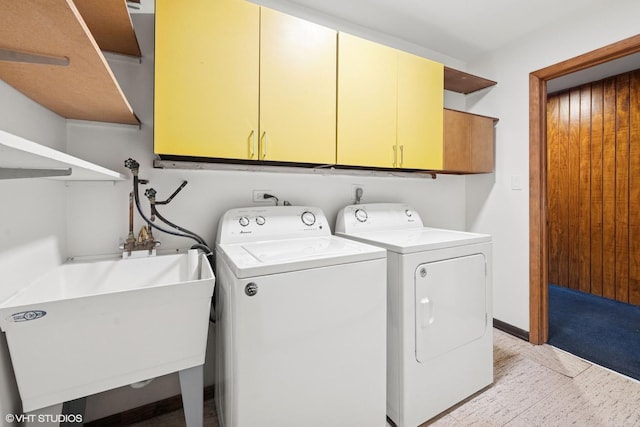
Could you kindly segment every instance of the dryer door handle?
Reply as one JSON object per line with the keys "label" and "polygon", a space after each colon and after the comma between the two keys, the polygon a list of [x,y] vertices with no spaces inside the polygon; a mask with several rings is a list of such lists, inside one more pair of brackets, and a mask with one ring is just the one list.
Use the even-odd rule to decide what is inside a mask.
{"label": "dryer door handle", "polygon": [[428,327],[434,322],[432,302],[426,297],[420,300],[421,316],[422,321],[421,326],[423,329]]}

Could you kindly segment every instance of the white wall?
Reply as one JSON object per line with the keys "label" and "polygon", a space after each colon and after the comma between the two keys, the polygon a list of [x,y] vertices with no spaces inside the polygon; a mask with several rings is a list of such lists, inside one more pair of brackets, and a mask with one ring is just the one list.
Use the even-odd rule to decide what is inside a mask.
{"label": "white wall", "polygon": [[[472,230],[480,230],[491,233],[494,237],[494,317],[525,330],[529,330],[529,217],[528,213],[529,129],[529,73],[635,35],[639,32],[640,1],[634,0],[607,2],[601,9],[591,9],[528,36],[524,39],[513,41],[491,55],[470,63],[467,71],[498,81],[498,85],[477,99],[470,95],[467,100],[469,111],[500,117],[496,137],[496,173],[492,176],[467,177],[467,226]],[[511,178],[520,177],[523,190],[511,190]]]}
{"label": "white wall", "polygon": [[[66,192],[63,182],[44,179],[24,179],[20,180],[0,180],[0,267],[0,301],[4,300],[18,289],[21,283],[27,282],[53,266],[59,264],[66,255]],[[64,119],[52,113],[30,100],[0,80],[0,129],[60,150],[65,148],[67,134]],[[0,334],[0,415],[0,425],[8,425],[5,420],[5,414],[19,414],[21,407],[4,334]]]}

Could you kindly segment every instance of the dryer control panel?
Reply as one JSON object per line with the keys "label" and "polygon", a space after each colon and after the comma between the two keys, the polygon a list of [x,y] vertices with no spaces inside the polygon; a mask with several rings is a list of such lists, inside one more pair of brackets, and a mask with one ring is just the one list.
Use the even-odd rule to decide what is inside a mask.
{"label": "dryer control panel", "polygon": [[376,203],[372,204],[367,204],[349,205],[340,210],[336,222],[336,233],[352,234],[357,232],[396,229],[423,228],[423,224],[419,214],[409,204],[399,203]]}
{"label": "dryer control panel", "polygon": [[331,236],[331,231],[323,211],[318,207],[298,206],[270,206],[268,207],[252,207],[232,209],[226,212],[219,223],[216,243],[236,243],[256,241],[263,241],[275,239]]}

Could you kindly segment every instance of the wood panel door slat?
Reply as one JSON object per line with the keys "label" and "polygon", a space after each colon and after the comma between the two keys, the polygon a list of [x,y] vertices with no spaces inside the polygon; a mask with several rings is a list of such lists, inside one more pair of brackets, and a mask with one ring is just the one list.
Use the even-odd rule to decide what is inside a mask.
{"label": "wood panel door slat", "polygon": [[629,303],[640,305],[640,70],[631,73],[630,86],[630,117],[629,124],[630,130],[629,134],[630,138],[629,185]]}
{"label": "wood panel door slat", "polygon": [[569,206],[567,202],[569,190],[569,157],[568,153],[569,141],[569,110],[570,106],[569,93],[560,96],[559,113],[558,146],[558,164],[557,168],[558,192],[558,197],[557,220],[559,225],[558,230],[558,259],[561,260],[558,267],[560,283],[564,283],[568,285],[569,281]]}
{"label": "wood panel door slat", "polygon": [[578,248],[579,258],[578,289],[584,292],[589,292],[591,287],[591,187],[591,89],[588,85],[580,89],[579,136],[579,186],[578,190],[579,210]]}
{"label": "wood panel door slat", "polygon": [[596,295],[602,295],[603,289],[603,116],[604,86],[602,81],[592,85],[591,102],[591,189],[590,193],[591,203],[590,207],[591,213],[591,279],[590,292]]}
{"label": "wood panel door slat", "polygon": [[615,131],[616,105],[615,78],[604,81],[603,116],[604,127],[603,132],[603,291],[602,295],[608,298],[615,299],[615,193],[615,163],[616,157],[615,148]]}
{"label": "wood panel door slat", "polygon": [[[558,191],[559,187],[557,174],[558,170],[558,153],[559,105],[559,98],[555,97],[548,100],[547,109],[547,113],[548,133],[547,138],[548,142],[547,147],[548,151],[547,155],[548,169],[547,167],[548,179],[547,177],[548,205],[549,217],[554,219],[558,217],[558,206],[559,196]],[[560,284],[558,267],[559,265],[559,236],[558,234],[559,222],[554,220],[549,222],[548,237],[549,235],[549,269],[548,274],[550,283]]]}
{"label": "wood panel door slat", "polygon": [[569,129],[568,152],[568,166],[567,170],[568,176],[567,190],[568,194],[567,214],[568,230],[567,237],[568,275],[568,283],[570,288],[575,289],[579,289],[580,267],[579,239],[580,215],[580,128],[580,89],[575,89],[569,92],[569,121],[568,125]]}
{"label": "wood panel door slat", "polygon": [[624,302],[628,302],[629,244],[628,228],[629,218],[629,74],[624,74],[616,77],[616,134],[615,138],[616,152],[615,169],[616,173],[615,214],[615,223],[616,227],[615,238],[616,261],[615,266],[616,272],[615,299]]}

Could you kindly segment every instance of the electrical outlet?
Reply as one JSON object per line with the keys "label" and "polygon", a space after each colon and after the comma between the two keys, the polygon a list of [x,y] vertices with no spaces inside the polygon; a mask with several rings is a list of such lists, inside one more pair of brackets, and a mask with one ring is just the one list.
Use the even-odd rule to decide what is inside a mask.
{"label": "electrical outlet", "polygon": [[351,200],[356,201],[357,197],[357,193],[360,188],[361,192],[360,196],[362,197],[364,194],[365,190],[365,186],[361,184],[352,184],[351,189],[350,196]]}
{"label": "electrical outlet", "polygon": [[271,203],[273,202],[269,199],[264,199],[264,194],[272,194],[272,190],[253,190],[253,194],[252,198],[253,202],[258,203]]}

